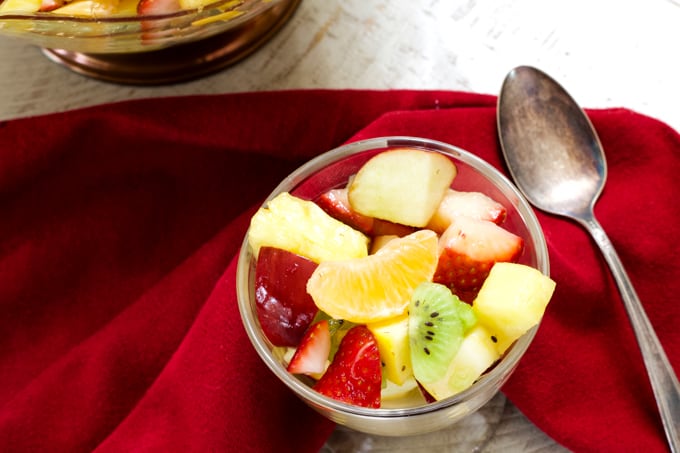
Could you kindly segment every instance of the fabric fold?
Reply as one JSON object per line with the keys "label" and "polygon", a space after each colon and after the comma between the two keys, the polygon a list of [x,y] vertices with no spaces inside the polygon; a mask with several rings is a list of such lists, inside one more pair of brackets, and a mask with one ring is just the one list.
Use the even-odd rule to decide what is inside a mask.
{"label": "fabric fold", "polygon": [[[237,310],[234,278],[236,257],[252,211],[286,175],[310,158],[346,142],[387,135],[409,135],[444,141],[468,150],[505,172],[496,131],[494,96],[469,93],[436,91],[297,90],[293,91],[194,96],[129,101],[0,123],[0,339],[0,445],[3,451],[297,451],[319,451],[334,425],[304,405],[264,367],[248,340]],[[538,212],[550,250],[551,274],[559,285],[534,343],[503,391],[539,428],[572,451],[666,450],[662,428],[636,344],[616,288],[605,263],[586,232],[573,222]],[[665,124],[625,109],[587,110],[605,148],[609,169],[607,184],[595,212],[616,247],[676,371],[680,368],[680,306],[673,301],[680,289],[680,246],[672,239],[679,231],[680,207],[674,199],[680,188],[680,136]]]}

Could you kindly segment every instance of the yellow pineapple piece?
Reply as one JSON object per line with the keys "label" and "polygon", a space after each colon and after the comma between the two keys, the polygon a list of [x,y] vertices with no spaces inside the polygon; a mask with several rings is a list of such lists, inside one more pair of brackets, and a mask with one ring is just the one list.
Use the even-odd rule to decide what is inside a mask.
{"label": "yellow pineapple piece", "polygon": [[[215,3],[215,0],[179,0],[180,7],[183,9],[201,9],[206,6],[212,3]],[[238,6],[243,2],[235,0],[226,3],[219,6],[219,10],[220,9],[224,11],[231,10]],[[242,14],[242,12],[236,11],[227,11],[232,12],[236,15]]]}
{"label": "yellow pineapple piece", "polygon": [[75,0],[69,3],[52,11],[52,14],[81,17],[102,17],[109,16],[117,12],[119,0]]}
{"label": "yellow pineapple piece", "polygon": [[43,0],[5,0],[0,2],[0,13],[28,13],[37,12],[40,8]]}
{"label": "yellow pineapple piece", "polygon": [[408,407],[419,406],[427,403],[414,377],[410,376],[403,384],[398,385],[388,380],[386,380],[381,391],[381,408],[398,408],[402,409]]}
{"label": "yellow pineapple piece", "polygon": [[445,375],[436,382],[422,383],[423,387],[438,401],[461,392],[469,387],[492,365],[501,357],[489,332],[484,326],[477,323],[464,337],[459,350],[451,362]]}
{"label": "yellow pineapple piece", "polygon": [[119,0],[118,7],[117,5],[116,13],[122,16],[137,16],[137,7],[140,0]]}
{"label": "yellow pineapple piece", "polygon": [[400,316],[380,322],[366,325],[373,334],[378,344],[381,361],[383,365],[382,371],[385,377],[390,381],[400,386],[404,384],[408,378],[414,376],[411,365],[408,327],[408,313]]}
{"label": "yellow pineapple piece", "polygon": [[480,323],[486,327],[497,342],[496,347],[501,355],[518,338],[531,328],[539,323],[551,298],[555,288],[555,282],[536,269],[522,264],[498,262],[493,266],[473,303],[473,309]]}
{"label": "yellow pineapple piece", "polygon": [[389,242],[394,239],[396,239],[400,236],[392,235],[381,235],[373,238],[370,248],[369,254],[374,254],[383,247]]}
{"label": "yellow pineapple piece", "polygon": [[250,228],[248,232],[248,241],[256,257],[262,246],[272,246],[298,254],[318,263],[330,260],[337,260],[366,257],[368,253],[368,238],[362,233],[331,217],[312,201],[304,200],[285,192],[269,201],[266,207],[260,208],[251,220]]}

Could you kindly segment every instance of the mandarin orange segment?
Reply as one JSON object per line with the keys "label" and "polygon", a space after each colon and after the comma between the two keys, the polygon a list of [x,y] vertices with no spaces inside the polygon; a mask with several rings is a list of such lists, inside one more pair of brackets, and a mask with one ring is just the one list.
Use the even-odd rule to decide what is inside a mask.
{"label": "mandarin orange segment", "polygon": [[437,263],[437,235],[429,230],[421,230],[401,238],[393,239],[374,254],[360,258],[321,262],[307,283],[307,290],[320,310],[337,319],[343,319],[357,323],[371,323],[397,316],[405,313],[413,290],[421,283],[432,279]]}

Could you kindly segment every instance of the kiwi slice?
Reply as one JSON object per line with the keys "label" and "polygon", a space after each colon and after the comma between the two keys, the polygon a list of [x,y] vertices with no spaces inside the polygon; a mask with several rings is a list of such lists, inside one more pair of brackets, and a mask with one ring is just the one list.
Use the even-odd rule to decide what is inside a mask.
{"label": "kiwi slice", "polygon": [[425,282],[418,286],[413,293],[409,305],[409,341],[412,365],[415,378],[420,382],[433,382],[442,378],[459,349],[465,334],[476,322],[476,318],[471,306],[462,301],[444,285],[430,282]]}

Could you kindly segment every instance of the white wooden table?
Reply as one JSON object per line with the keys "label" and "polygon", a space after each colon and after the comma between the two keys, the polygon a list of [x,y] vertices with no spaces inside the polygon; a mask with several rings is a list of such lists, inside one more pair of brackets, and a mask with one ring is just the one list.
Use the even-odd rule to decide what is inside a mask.
{"label": "white wooden table", "polygon": [[662,120],[680,131],[680,0],[573,0],[560,2],[537,0],[391,0],[304,0],[293,19],[276,37],[257,53],[236,66],[209,77],[188,83],[161,87],[129,87],[94,81],[70,72],[46,59],[39,49],[8,38],[0,37],[0,120],[66,110],[94,104],[126,99],[173,95],[298,88],[398,88],[463,90],[496,94],[506,73],[514,66],[526,63],[541,68],[563,83],[580,104],[587,107],[627,107]]}
{"label": "white wooden table", "polygon": [[[300,88],[445,89],[497,94],[506,73],[515,66],[527,64],[543,69],[561,82],[583,107],[626,107],[661,120],[680,131],[680,0],[575,0],[565,1],[525,0],[391,0],[303,0],[295,16],[278,35],[257,53],[233,67],[203,79],[171,86],[151,87],[123,86],[92,80],[73,73],[45,58],[38,48],[0,36],[0,120],[68,110],[96,104],[135,98]],[[506,405],[494,438],[484,451],[553,451],[561,449],[523,417],[512,405]]]}

